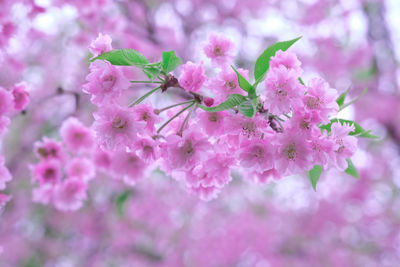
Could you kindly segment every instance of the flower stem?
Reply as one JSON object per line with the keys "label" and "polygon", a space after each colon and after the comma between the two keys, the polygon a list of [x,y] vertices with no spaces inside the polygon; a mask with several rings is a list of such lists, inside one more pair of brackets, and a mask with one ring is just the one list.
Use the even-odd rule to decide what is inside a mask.
{"label": "flower stem", "polygon": [[196,108],[198,106],[196,106],[190,110],[187,115],[182,124],[180,129],[177,134],[180,136],[182,136],[182,134],[184,130],[188,123],[190,117],[193,112]]}
{"label": "flower stem", "polygon": [[173,116],[166,122],[157,130],[157,133],[160,133],[164,127],[168,125],[169,123],[180,115],[185,111],[191,107],[196,103],[194,102],[192,103],[181,110],[176,114]]}
{"label": "flower stem", "polygon": [[188,101],[187,101],[171,105],[158,110],[158,114],[164,111],[180,105],[189,104],[193,102],[194,102],[194,100],[190,100]]}
{"label": "flower stem", "polygon": [[158,81],[129,81],[132,83],[148,83],[153,84],[154,83],[158,84],[162,84],[162,82]]}
{"label": "flower stem", "polygon": [[162,87],[158,86],[160,87],[155,88],[144,95],[135,101],[130,104],[129,103],[129,107],[131,107],[135,105],[140,103],[141,102],[146,98],[152,94],[160,89]]}

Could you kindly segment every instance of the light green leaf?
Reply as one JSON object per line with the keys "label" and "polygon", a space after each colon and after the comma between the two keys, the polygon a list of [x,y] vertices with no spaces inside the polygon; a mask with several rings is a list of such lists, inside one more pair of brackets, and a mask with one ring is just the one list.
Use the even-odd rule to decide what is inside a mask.
{"label": "light green leaf", "polygon": [[[158,65],[154,65],[150,66],[145,66],[143,67],[143,71],[147,76],[150,80],[155,80],[161,72],[161,66]],[[159,64],[161,65],[161,63]]]}
{"label": "light green leaf", "polygon": [[341,107],[342,107],[344,103],[346,97],[350,89],[350,88],[348,89],[339,96],[336,101],[340,108]]}
{"label": "light green leaf", "polygon": [[349,120],[341,119],[334,118],[336,119],[332,119],[330,123],[325,125],[320,125],[319,127],[322,131],[325,130],[326,130],[329,135],[331,132],[331,128],[333,123],[335,123],[339,122],[343,125],[345,123],[350,125],[354,125],[354,131],[353,131],[348,134],[354,136],[358,137],[374,139],[379,137],[372,135],[370,132],[372,131],[363,129],[361,126],[353,121]]}
{"label": "light green leaf", "polygon": [[240,88],[241,88],[245,91],[249,93],[249,94],[254,93],[255,90],[254,89],[252,85],[233,67],[235,66],[231,66],[233,70],[234,70],[237,75],[238,81]]}
{"label": "light green leaf", "polygon": [[348,167],[345,171],[345,173],[346,173],[352,176],[357,179],[359,179],[360,178],[356,168],[355,167],[353,163],[349,157],[347,160],[346,158],[347,164],[348,162]]}
{"label": "light green leaf", "polygon": [[302,37],[298,37],[298,38],[292,40],[281,42],[276,43],[273,45],[267,48],[258,58],[255,65],[254,76],[257,85],[261,80],[262,80],[269,68],[269,65],[271,57],[275,55],[276,52],[280,50],[285,51],[289,48],[297,41]]}
{"label": "light green leaf", "polygon": [[198,105],[198,107],[199,107],[206,111],[211,112],[216,112],[229,109],[237,106],[243,102],[247,100],[245,96],[238,94],[231,94],[224,102],[215,107],[207,107],[202,105]]}
{"label": "light green leaf", "polygon": [[365,88],[361,94],[353,99],[347,103],[342,104],[340,107],[339,111],[340,111],[347,107],[348,106],[349,106],[355,102],[368,91],[368,88]]}
{"label": "light green leaf", "polygon": [[176,56],[174,51],[170,51],[166,52],[163,52],[162,55],[162,67],[164,71],[168,73],[176,69],[182,62],[182,60],[178,57]]}
{"label": "light green leaf", "polygon": [[131,193],[129,190],[126,190],[124,191],[116,197],[115,202],[118,214],[121,217],[123,217],[125,212],[125,206],[128,199]]}
{"label": "light green leaf", "polygon": [[256,112],[256,110],[255,105],[254,105],[252,100],[246,100],[238,105],[238,109],[240,113],[247,117],[252,118],[253,118]]}
{"label": "light green leaf", "polygon": [[121,49],[119,50],[115,50],[103,53],[97,57],[91,60],[91,62],[98,59],[102,60],[106,60],[110,62],[112,65],[129,66],[143,66],[149,63],[145,56],[140,53],[140,52],[133,49]]}
{"label": "light green leaf", "polygon": [[316,190],[316,185],[319,179],[322,172],[322,167],[319,165],[314,165],[313,170],[312,168],[309,172],[309,178],[311,183],[314,190],[315,192]]}

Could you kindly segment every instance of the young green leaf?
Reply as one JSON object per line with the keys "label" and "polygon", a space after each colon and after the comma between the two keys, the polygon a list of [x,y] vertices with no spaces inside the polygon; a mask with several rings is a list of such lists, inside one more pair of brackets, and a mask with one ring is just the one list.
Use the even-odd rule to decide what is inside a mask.
{"label": "young green leaf", "polygon": [[339,122],[343,125],[345,123],[350,125],[354,125],[354,131],[353,131],[348,134],[354,136],[358,137],[374,139],[379,137],[372,135],[370,132],[372,131],[363,129],[361,126],[353,121],[349,120],[342,119],[338,119],[334,118],[336,119],[332,119],[330,123],[325,125],[321,125],[318,127],[322,130],[320,131],[326,130],[329,135],[331,132],[331,128],[333,123],[335,123]]}
{"label": "young green leaf", "polygon": [[261,80],[262,80],[269,68],[269,65],[271,57],[275,55],[276,52],[280,50],[285,51],[289,48],[297,41],[302,37],[298,37],[298,38],[292,40],[281,42],[276,43],[273,45],[267,48],[258,58],[255,65],[254,76],[257,85]]}
{"label": "young green leaf", "polygon": [[341,107],[342,107],[344,103],[346,97],[350,89],[349,87],[348,89],[339,96],[336,101],[340,108]]}
{"label": "young green leaf", "polygon": [[241,88],[245,91],[249,93],[249,94],[254,92],[254,89],[252,85],[233,67],[235,66],[231,66],[233,70],[234,70],[237,75],[238,81],[240,88]]}
{"label": "young green leaf", "polygon": [[246,100],[238,105],[238,109],[240,113],[247,117],[252,118],[253,118],[256,112],[255,105],[254,105],[252,100]]}
{"label": "young green leaf", "polygon": [[313,170],[312,168],[309,172],[309,178],[311,183],[314,190],[315,192],[316,190],[316,185],[319,179],[322,172],[322,167],[319,165],[314,165]]}
{"label": "young green leaf", "polygon": [[119,216],[122,217],[124,216],[125,208],[126,203],[131,193],[129,190],[126,190],[120,194],[116,197],[115,202],[117,210]]}
{"label": "young green leaf", "polygon": [[305,85],[305,84],[301,77],[298,78],[298,79],[300,83],[300,84]]}
{"label": "young green leaf", "polygon": [[348,106],[349,106],[355,102],[368,91],[368,88],[365,88],[361,94],[353,99],[347,103],[342,104],[340,107],[339,111],[340,111],[347,107]]}
{"label": "young green leaf", "polygon": [[154,65],[150,66],[145,66],[143,67],[143,71],[147,76],[150,80],[155,80],[161,72],[161,67],[157,65]]}
{"label": "young green leaf", "polygon": [[182,60],[178,57],[176,56],[174,51],[170,51],[166,52],[163,52],[162,55],[162,67],[164,71],[168,73],[176,69],[182,62]]}
{"label": "young green leaf", "polygon": [[133,49],[121,49],[119,50],[115,50],[107,52],[101,54],[97,57],[93,59],[91,59],[91,62],[98,59],[102,60],[106,60],[110,62],[112,65],[129,66],[143,66],[149,63],[145,56],[140,53],[140,52]]}
{"label": "young green leaf", "polygon": [[247,100],[245,96],[238,94],[231,94],[224,102],[215,107],[208,107],[201,105],[199,105],[197,106],[204,110],[210,112],[216,112],[232,108],[237,106],[243,102]]}
{"label": "young green leaf", "polygon": [[347,164],[348,162],[348,167],[345,171],[345,173],[346,173],[352,176],[357,179],[359,179],[360,178],[356,168],[355,167],[353,163],[349,157],[347,160],[346,158]]}

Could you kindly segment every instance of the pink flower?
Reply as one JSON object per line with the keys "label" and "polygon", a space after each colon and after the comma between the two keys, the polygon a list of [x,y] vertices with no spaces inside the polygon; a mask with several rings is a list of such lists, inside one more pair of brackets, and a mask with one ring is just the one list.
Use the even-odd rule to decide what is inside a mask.
{"label": "pink flower", "polygon": [[58,183],[61,179],[62,174],[61,173],[61,165],[59,161],[53,159],[49,159],[51,160],[42,161],[35,165],[36,166],[31,167],[33,177],[33,181],[34,180],[38,182],[40,186],[50,184],[50,185],[54,185]]}
{"label": "pink flower", "polygon": [[309,83],[307,90],[307,94],[303,96],[304,109],[311,114],[311,118],[312,122],[317,123],[321,122],[324,123],[329,123],[329,116],[336,114],[339,109],[338,103],[337,105],[336,100],[339,96],[338,92],[335,89],[329,88],[329,84],[320,78],[313,78]]}
{"label": "pink flower", "polygon": [[0,208],[2,208],[11,198],[10,196],[2,194],[1,192],[0,195]]}
{"label": "pink flower", "polygon": [[8,126],[10,123],[10,119],[6,116],[4,116],[0,115],[0,138],[1,138],[6,134],[8,130]]}
{"label": "pink flower", "polygon": [[253,118],[247,117],[241,114],[237,114],[226,118],[225,128],[225,132],[231,135],[244,137],[251,138],[260,138],[262,134],[266,130],[268,126],[268,122],[261,115],[257,115]]}
{"label": "pink flower", "polygon": [[287,69],[283,66],[279,66],[278,68],[271,69],[268,73],[265,81],[266,85],[266,91],[267,107],[269,111],[277,115],[290,112],[292,107],[301,105],[301,99],[304,94],[304,87],[299,83],[297,73],[291,69]]}
{"label": "pink flower", "polygon": [[79,179],[72,179],[70,178],[57,185],[54,190],[53,197],[54,204],[56,208],[62,211],[74,211],[79,209],[83,206],[83,202],[87,197],[86,193],[87,191],[87,184],[83,181]]}
{"label": "pink flower", "polygon": [[209,186],[209,187],[201,185],[197,186],[192,186],[188,187],[188,191],[193,194],[197,196],[202,200],[205,201],[209,201],[216,198],[221,191],[221,189],[214,186]]}
{"label": "pink flower", "polygon": [[274,168],[260,172],[253,172],[252,175],[247,175],[252,182],[257,183],[265,183],[271,180],[278,180],[282,178],[282,175]]}
{"label": "pink flower", "polygon": [[202,161],[206,160],[209,156],[209,150],[211,149],[211,145],[208,141],[207,136],[198,131],[190,129],[184,131],[182,137],[175,134],[172,134],[166,137],[166,142],[162,146],[162,155],[165,171],[171,171],[177,169],[190,169]]}
{"label": "pink flower", "polygon": [[203,50],[207,57],[211,59],[213,63],[220,66],[229,63],[233,60],[234,44],[231,40],[223,35],[214,33],[209,35],[208,42],[204,47]]}
{"label": "pink flower", "polygon": [[72,158],[66,165],[66,173],[69,178],[74,177],[72,178],[77,178],[81,179],[86,182],[94,178],[94,177],[96,173],[93,163],[89,159],[85,158]]}
{"label": "pink flower", "polygon": [[148,134],[153,134],[155,131],[154,125],[162,120],[161,119],[161,118],[154,113],[154,111],[153,107],[149,104],[139,104],[132,107],[133,115],[136,121],[141,121],[145,123],[146,124],[145,128],[148,132]]}
{"label": "pink flower", "polygon": [[298,130],[296,131],[301,131],[301,134],[306,134],[304,135],[309,136],[314,128],[318,128],[318,132],[320,130],[319,129],[317,125],[311,120],[311,114],[306,112],[302,109],[298,108],[298,109],[294,110],[293,117],[287,122],[291,125],[289,127]]}
{"label": "pink flower", "polygon": [[202,64],[197,64],[190,62],[188,62],[182,66],[182,72],[178,80],[180,85],[187,91],[190,92],[195,92],[199,91],[205,81],[207,77],[205,76],[204,71]]}
{"label": "pink flower", "polygon": [[335,142],[334,149],[334,154],[333,165],[340,170],[344,171],[347,167],[347,163],[346,159],[350,158],[354,154],[357,149],[357,138],[353,136],[347,135],[354,130],[354,126],[349,126],[351,125],[345,123],[342,125],[338,122],[332,124],[331,129],[331,134],[330,138]]}
{"label": "pink flower", "polygon": [[142,159],[137,156],[134,152],[116,151],[118,152],[113,153],[112,157],[111,170],[116,178],[123,180],[126,185],[134,186],[138,180],[142,179],[146,166],[146,165]]}
{"label": "pink flower", "polygon": [[293,134],[290,129],[285,129],[284,133],[278,135],[278,141],[277,152],[276,156],[275,167],[279,174],[283,176],[289,175],[301,172],[312,168],[313,164],[311,160],[311,153],[310,148],[307,143],[305,136],[300,134]]}
{"label": "pink flower", "polygon": [[151,138],[145,137],[138,137],[140,138],[136,141],[135,141],[132,148],[144,162],[148,164],[155,161],[159,158],[160,154],[159,143],[158,141]]}
{"label": "pink flower", "polygon": [[13,109],[13,97],[11,93],[4,88],[0,86],[0,116],[5,115],[6,115],[12,111]]}
{"label": "pink flower", "polygon": [[119,97],[122,91],[126,89],[130,86],[129,82],[118,67],[112,65],[107,61],[97,60],[90,65],[90,73],[85,80],[89,81],[83,85],[83,91],[86,93],[91,94],[91,100],[94,105],[100,106],[105,103],[109,103],[115,100],[115,98]]}
{"label": "pink flower", "polygon": [[230,173],[230,168],[234,162],[234,157],[227,154],[223,154],[213,153],[210,158],[205,161],[201,162],[190,171],[186,173],[186,182],[189,187],[199,187],[200,185],[203,187],[213,187],[222,188],[232,180]]}
{"label": "pink flower", "polygon": [[89,151],[93,148],[94,142],[94,138],[92,130],[81,123],[78,119],[74,117],[69,117],[71,118],[66,119],[61,126],[60,130],[60,134],[62,139],[62,141],[69,150],[75,152],[85,152]]}
{"label": "pink flower", "polygon": [[41,159],[56,159],[60,161],[64,161],[66,157],[66,156],[60,143],[56,141],[46,137],[44,137],[42,141],[38,141],[34,143],[34,151],[36,156]]}
{"label": "pink flower", "polygon": [[14,105],[14,109],[18,111],[24,110],[26,108],[30,101],[30,95],[28,91],[27,90],[27,84],[24,82],[20,82],[22,83],[15,84],[11,92],[13,96]]}
{"label": "pink flower", "polygon": [[137,138],[137,133],[143,130],[145,126],[145,122],[139,122],[134,119],[134,111],[130,108],[125,108],[117,106],[106,106],[101,108],[98,112],[94,114],[95,120],[92,126],[95,132],[98,143],[106,150],[121,150],[125,151],[126,147],[131,147],[133,143]]}
{"label": "pink flower", "polygon": [[327,136],[326,132],[322,133],[320,129],[318,127],[311,129],[310,140],[310,148],[312,152],[312,160],[315,165],[320,165],[324,167],[322,168],[327,168],[333,159],[334,161],[335,154],[334,150],[335,146],[335,142]]}
{"label": "pink flower", "polygon": [[288,69],[294,70],[297,75],[297,77],[300,77],[302,73],[301,64],[296,55],[296,54],[289,52],[280,50],[276,52],[275,56],[271,57],[270,64],[271,69],[273,68],[277,68],[281,66],[283,66],[287,68]]}
{"label": "pink flower", "polygon": [[229,112],[225,111],[215,112],[208,112],[200,110],[199,110],[197,114],[199,118],[199,125],[207,134],[212,136],[216,136],[220,135],[224,133],[224,125],[227,117],[229,117]]}
{"label": "pink flower", "polygon": [[[247,94],[244,90],[239,87],[237,75],[233,70],[229,69],[223,69],[216,77],[210,80],[207,86],[210,90],[216,94],[216,98],[218,102],[222,102],[226,100],[229,95],[234,94],[238,94],[245,95]],[[239,73],[246,78],[248,78],[249,74],[248,70],[238,69]]]}
{"label": "pink flower", "polygon": [[94,163],[96,167],[97,168],[105,171],[109,169],[111,165],[111,163],[112,153],[103,150],[99,147],[95,150],[94,155]]}
{"label": "pink flower", "polygon": [[5,165],[5,160],[3,156],[1,154],[0,156],[0,190],[4,190],[6,187],[6,183],[12,180],[12,176],[11,174]]}
{"label": "pink flower", "polygon": [[106,34],[104,35],[101,33],[100,32],[98,36],[89,46],[89,50],[93,55],[93,57],[96,57],[101,54],[112,50],[112,44],[111,46],[112,40],[110,36]]}
{"label": "pink flower", "polygon": [[238,152],[238,158],[240,166],[245,167],[243,168],[247,171],[245,172],[253,170],[261,173],[274,167],[275,153],[275,148],[271,144],[271,140],[261,139],[255,139],[251,140],[247,139],[242,142],[240,148]]}
{"label": "pink flower", "polygon": [[52,201],[54,190],[55,187],[53,185],[45,184],[43,185],[33,189],[32,196],[33,203],[34,202],[44,204],[48,204]]}

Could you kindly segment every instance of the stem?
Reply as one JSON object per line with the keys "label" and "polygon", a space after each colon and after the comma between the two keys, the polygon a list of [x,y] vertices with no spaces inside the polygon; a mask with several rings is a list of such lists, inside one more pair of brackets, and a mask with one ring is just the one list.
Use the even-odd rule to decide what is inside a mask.
{"label": "stem", "polygon": [[163,128],[169,124],[169,123],[180,115],[185,111],[194,105],[195,104],[193,101],[193,103],[187,106],[180,111],[172,117],[157,130],[158,135],[159,134]]}
{"label": "stem", "polygon": [[188,104],[194,102],[194,100],[191,100],[187,101],[171,105],[158,110],[158,114],[164,111],[180,105]]}
{"label": "stem", "polygon": [[152,94],[160,89],[162,87],[158,86],[160,87],[155,88],[144,95],[135,101],[130,104],[129,107],[131,107],[135,105],[140,103],[141,102],[146,98]]}
{"label": "stem", "polygon": [[190,117],[193,111],[194,111],[197,106],[196,105],[194,109],[193,107],[188,113],[182,124],[180,129],[177,134],[181,136],[182,136],[182,134],[184,130],[188,123]]}
{"label": "stem", "polygon": [[162,84],[162,82],[158,81],[129,81],[132,83],[147,83],[154,84],[152,83]]}

